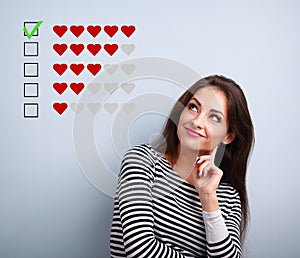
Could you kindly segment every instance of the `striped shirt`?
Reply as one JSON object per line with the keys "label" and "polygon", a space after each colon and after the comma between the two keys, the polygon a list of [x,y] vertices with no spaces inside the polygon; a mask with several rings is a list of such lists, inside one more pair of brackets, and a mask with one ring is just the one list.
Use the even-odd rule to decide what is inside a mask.
{"label": "striped shirt", "polygon": [[122,162],[114,204],[114,208],[110,239],[110,247],[111,257],[153,257],[157,258],[180,257],[241,257],[241,250],[239,238],[239,228],[241,217],[241,205],[238,192],[228,184],[220,184],[217,191],[220,210],[212,213],[202,211],[199,195],[194,186],[184,180],[175,172],[162,154],[153,149],[150,145],[145,145],[135,146],[126,153]]}

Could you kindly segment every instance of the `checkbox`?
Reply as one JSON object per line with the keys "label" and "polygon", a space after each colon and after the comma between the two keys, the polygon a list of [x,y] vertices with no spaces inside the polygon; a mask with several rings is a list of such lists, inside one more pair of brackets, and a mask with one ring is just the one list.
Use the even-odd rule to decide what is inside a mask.
{"label": "checkbox", "polygon": [[24,118],[38,118],[39,112],[38,103],[24,103]]}
{"label": "checkbox", "polygon": [[39,71],[39,64],[37,63],[24,63],[24,77],[38,77]]}
{"label": "checkbox", "polygon": [[[26,27],[29,32],[32,31],[37,24],[39,22],[31,22],[27,21],[29,22],[24,22],[24,27]],[[32,36],[38,36],[39,34],[39,29],[37,29]],[[24,31],[24,36],[27,36],[25,33]]]}
{"label": "checkbox", "polygon": [[38,90],[39,84],[37,83],[24,83],[24,97],[38,97],[39,89]]}
{"label": "checkbox", "polygon": [[33,56],[38,56],[39,54],[39,49],[38,42],[24,42],[24,56],[35,57]]}

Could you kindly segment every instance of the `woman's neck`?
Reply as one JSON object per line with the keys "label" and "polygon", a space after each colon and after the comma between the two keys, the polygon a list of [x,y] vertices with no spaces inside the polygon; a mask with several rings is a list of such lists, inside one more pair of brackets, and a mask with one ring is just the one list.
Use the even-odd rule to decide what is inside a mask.
{"label": "woman's neck", "polygon": [[173,168],[182,178],[189,182],[190,175],[195,165],[196,159],[198,154],[199,153],[194,151],[183,149],[185,148],[180,148],[178,158]]}

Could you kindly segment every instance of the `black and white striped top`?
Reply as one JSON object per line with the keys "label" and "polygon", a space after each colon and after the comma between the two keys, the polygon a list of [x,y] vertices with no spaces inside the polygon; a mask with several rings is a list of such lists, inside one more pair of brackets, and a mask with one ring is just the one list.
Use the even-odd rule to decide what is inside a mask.
{"label": "black and white striped top", "polygon": [[220,216],[225,229],[225,234],[217,242],[213,242],[214,236],[209,238],[207,232],[218,237],[218,232],[214,233],[220,224],[212,219],[203,212],[198,194],[194,187],[179,176],[171,167],[163,155],[156,151],[149,145],[144,144],[134,147],[125,154],[122,163],[114,205],[113,220],[111,229],[110,244],[111,257],[153,257],[157,258],[180,257],[241,257],[241,250],[239,238],[239,227],[241,216],[241,207],[239,195],[235,189],[226,184],[220,184],[217,193],[220,209]]}

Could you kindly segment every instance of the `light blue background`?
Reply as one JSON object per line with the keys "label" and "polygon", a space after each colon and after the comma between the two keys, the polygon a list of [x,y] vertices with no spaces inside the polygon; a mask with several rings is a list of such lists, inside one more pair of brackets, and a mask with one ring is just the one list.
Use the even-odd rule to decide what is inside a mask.
{"label": "light blue background", "polygon": [[[299,23],[300,5],[298,1],[249,1],[245,3],[238,1],[138,1],[27,1],[10,1],[2,4],[1,21],[1,43],[0,160],[0,257],[7,258],[59,257],[64,258],[109,257],[109,235],[113,200],[96,189],[88,182],[78,166],[74,153],[72,135],[73,112],[69,111],[60,118],[51,108],[52,102],[60,99],[51,88],[52,82],[57,78],[51,69],[52,63],[58,60],[51,48],[56,39],[51,31],[54,24],[134,24],[137,28],[136,34],[129,43],[135,44],[136,48],[131,57],[157,56],[176,60],[189,66],[201,75],[222,74],[232,78],[242,85],[248,100],[255,126],[256,142],[248,173],[248,184],[251,213],[250,227],[245,248],[246,257],[299,258],[299,226],[298,221],[300,216],[299,197],[300,166],[298,160],[299,130],[299,96],[300,38]],[[23,21],[44,20],[40,30],[39,42],[41,47],[38,61],[40,65],[40,119],[23,119],[23,61],[23,44],[25,40],[22,31]],[[162,121],[161,117],[149,116],[152,126],[146,127],[142,119],[134,125],[130,137],[131,144],[146,140],[153,133],[159,131]],[[164,82],[146,81],[147,86],[144,93],[161,90]],[[98,116],[97,124],[97,141],[99,146],[102,131]],[[123,55],[103,62],[123,62]],[[78,99],[67,93],[65,99],[73,102]],[[112,162],[117,169],[120,160],[116,158]],[[180,91],[174,87],[174,98]]]}

